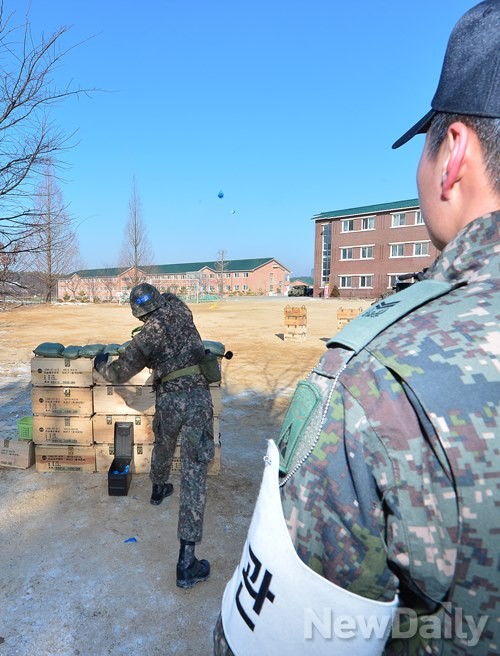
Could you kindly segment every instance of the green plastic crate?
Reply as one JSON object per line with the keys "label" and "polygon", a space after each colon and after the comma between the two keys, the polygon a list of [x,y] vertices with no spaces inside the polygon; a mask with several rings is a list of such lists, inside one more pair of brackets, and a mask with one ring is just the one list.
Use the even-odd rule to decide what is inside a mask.
{"label": "green plastic crate", "polygon": [[30,416],[19,419],[17,423],[18,427],[19,439],[26,440],[32,440],[32,417]]}

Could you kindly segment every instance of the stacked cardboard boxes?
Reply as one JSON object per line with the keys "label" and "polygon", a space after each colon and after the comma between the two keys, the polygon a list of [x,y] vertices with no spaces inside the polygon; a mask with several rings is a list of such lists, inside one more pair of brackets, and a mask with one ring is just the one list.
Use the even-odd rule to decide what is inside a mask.
{"label": "stacked cardboard boxes", "polygon": [[340,307],[337,311],[337,331],[339,331],[352,320],[361,314],[363,311],[362,307],[356,308],[344,308]]}
{"label": "stacked cardboard boxes", "polygon": [[287,305],[284,310],[284,321],[285,327],[284,340],[304,341],[306,339],[307,311],[305,306],[296,307]]}
{"label": "stacked cardboard boxes", "polygon": [[216,475],[220,473],[221,463],[221,445],[220,422],[220,417],[222,410],[222,388],[220,383],[213,383],[209,385],[213,404],[214,418],[214,422],[213,427],[214,431],[215,453],[214,458],[209,465],[208,470],[208,475]]}
{"label": "stacked cardboard boxes", "polygon": [[132,423],[133,439],[131,469],[131,473],[148,473],[150,468],[151,456],[154,440],[152,424],[154,414],[155,396],[152,385],[152,375],[149,370],[145,369],[128,381],[126,385],[112,385],[103,379],[98,372],[94,370],[93,378],[94,382],[94,403],[93,430],[96,455],[96,468],[98,472],[107,472],[115,456],[115,447],[114,442],[115,426],[117,422],[125,422]]}
{"label": "stacked cardboard boxes", "polygon": [[95,471],[95,453],[93,444],[92,423],[91,417],[93,413],[92,372],[93,361],[89,358],[70,359],[34,356],[31,363],[33,427],[33,441],[35,445],[35,464],[37,471],[82,471],[91,472]]}
{"label": "stacked cardboard boxes", "polygon": [[[96,468],[98,472],[107,472],[115,456],[114,443],[113,439],[116,422],[131,422],[133,430],[132,473],[149,473],[154,442],[154,435],[152,425],[153,420],[155,395],[151,385],[147,385],[149,378],[144,371],[137,376],[145,376],[142,386],[138,384],[141,379],[136,377],[136,386],[111,386],[95,372],[93,431],[96,453]],[[215,456],[208,468],[208,475],[216,475],[220,473],[221,452],[219,422],[222,406],[222,390],[220,384],[210,384],[210,390],[214,407],[214,426]],[[178,442],[172,464],[172,473],[181,472],[180,442]]]}
{"label": "stacked cardboard boxes", "polygon": [[[107,472],[115,457],[114,433],[116,423],[132,423],[133,439],[131,473],[149,473],[154,440],[153,423],[155,396],[152,385],[152,374],[147,368],[129,380],[126,385],[112,385],[105,381],[93,367],[93,358],[80,357],[75,359],[35,356],[31,362],[32,384],[33,440],[35,447],[35,462],[37,471],[88,471]],[[209,465],[209,474],[214,475],[220,473],[220,441],[219,420],[222,408],[222,392],[220,383],[210,385],[214,408],[214,434],[216,446],[215,458]],[[180,445],[178,443],[172,466],[172,472],[180,472]]]}

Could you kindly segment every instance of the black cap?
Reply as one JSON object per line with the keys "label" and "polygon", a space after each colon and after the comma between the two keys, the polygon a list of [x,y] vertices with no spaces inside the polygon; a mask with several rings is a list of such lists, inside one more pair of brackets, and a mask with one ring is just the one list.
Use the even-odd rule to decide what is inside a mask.
{"label": "black cap", "polygon": [[417,134],[425,133],[429,128],[432,120],[437,112],[452,113],[474,116],[496,118],[500,118],[500,0],[485,0],[468,11],[458,22],[450,35],[437,90],[431,103],[432,109],[408,131],[393,144],[392,148],[396,149],[408,141]]}

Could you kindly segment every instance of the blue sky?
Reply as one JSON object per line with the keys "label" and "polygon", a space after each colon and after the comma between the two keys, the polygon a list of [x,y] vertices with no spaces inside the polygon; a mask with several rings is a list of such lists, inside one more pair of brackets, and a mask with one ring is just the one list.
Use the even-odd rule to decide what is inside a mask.
{"label": "blue sky", "polygon": [[[53,111],[53,118],[68,134],[77,131],[77,146],[64,155],[69,166],[61,186],[65,201],[80,224],[78,234],[84,267],[117,266],[134,175],[156,264],[214,260],[222,248],[229,259],[275,257],[298,276],[310,274],[313,264],[313,215],[325,211],[417,197],[415,173],[424,138],[419,137],[395,152],[390,145],[428,110],[437,84],[449,32],[462,14],[476,3],[470,0],[360,0],[351,3],[334,0],[90,0],[31,0],[30,18],[35,38],[62,25],[72,26],[63,43],[68,46],[84,41],[63,59],[56,80],[105,91],[64,102]],[[6,0],[21,19],[29,0]]]}

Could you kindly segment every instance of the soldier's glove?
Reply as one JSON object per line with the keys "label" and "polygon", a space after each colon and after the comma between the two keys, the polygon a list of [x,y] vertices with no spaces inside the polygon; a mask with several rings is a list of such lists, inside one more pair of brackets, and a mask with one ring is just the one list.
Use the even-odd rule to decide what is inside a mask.
{"label": "soldier's glove", "polygon": [[102,371],[105,367],[108,361],[109,357],[109,353],[105,353],[101,352],[94,358],[94,360],[93,366],[100,374]]}

